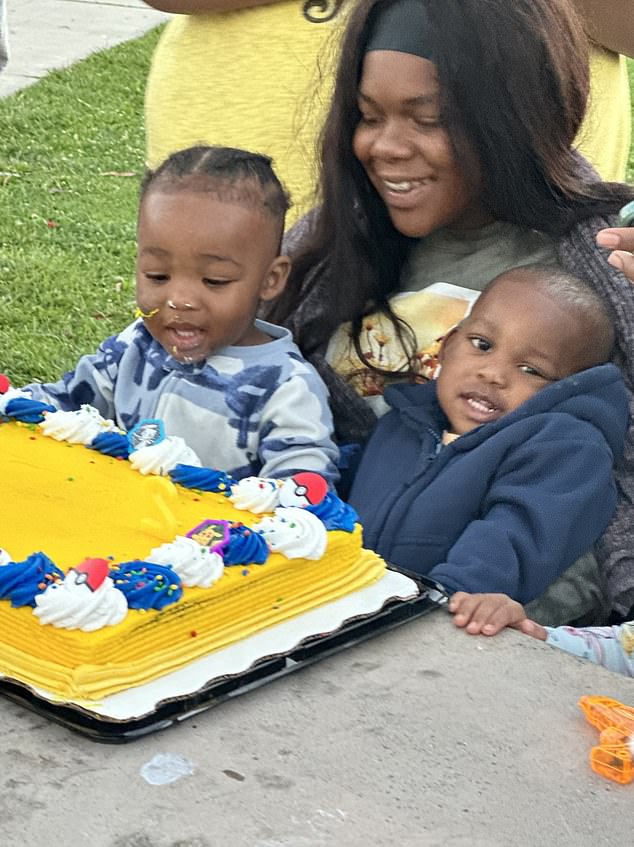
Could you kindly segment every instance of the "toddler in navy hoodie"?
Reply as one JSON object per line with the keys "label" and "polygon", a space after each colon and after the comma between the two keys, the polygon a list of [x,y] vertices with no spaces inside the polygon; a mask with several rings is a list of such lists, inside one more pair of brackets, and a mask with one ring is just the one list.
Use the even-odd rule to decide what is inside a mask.
{"label": "toddler in navy hoodie", "polygon": [[391,563],[437,580],[450,593],[502,593],[524,604],[539,596],[578,558],[589,550],[612,518],[617,499],[612,467],[622,452],[628,416],[627,394],[618,368],[608,362],[615,341],[611,321],[601,300],[584,282],[556,268],[532,265],[508,270],[490,283],[465,319],[445,337],[441,352],[441,370],[437,380],[423,385],[392,385],[384,395],[392,409],[382,418],[366,447],[349,498],[363,522],[365,543]]}

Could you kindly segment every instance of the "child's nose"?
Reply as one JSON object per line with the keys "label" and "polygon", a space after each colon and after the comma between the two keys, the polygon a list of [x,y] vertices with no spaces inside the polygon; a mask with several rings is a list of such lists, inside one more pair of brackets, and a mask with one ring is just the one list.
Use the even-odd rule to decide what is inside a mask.
{"label": "child's nose", "polygon": [[177,278],[173,278],[166,292],[166,304],[169,309],[180,311],[188,311],[197,309],[199,306],[199,301],[195,287],[185,280],[180,280]]}
{"label": "child's nose", "polygon": [[490,384],[500,386],[506,385],[508,380],[508,375],[506,365],[494,356],[487,356],[480,361],[479,374],[481,378]]}

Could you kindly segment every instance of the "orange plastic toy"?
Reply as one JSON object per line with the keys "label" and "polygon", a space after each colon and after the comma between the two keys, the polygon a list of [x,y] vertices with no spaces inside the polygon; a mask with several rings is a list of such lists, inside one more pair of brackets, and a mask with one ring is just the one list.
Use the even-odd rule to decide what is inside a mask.
{"label": "orange plastic toy", "polygon": [[634,739],[634,708],[626,706],[616,700],[599,696],[585,696],[580,698],[579,705],[589,723],[600,729],[599,745],[592,748],[590,755],[590,765],[596,773],[621,784],[626,784],[634,780],[634,765],[630,739]]}

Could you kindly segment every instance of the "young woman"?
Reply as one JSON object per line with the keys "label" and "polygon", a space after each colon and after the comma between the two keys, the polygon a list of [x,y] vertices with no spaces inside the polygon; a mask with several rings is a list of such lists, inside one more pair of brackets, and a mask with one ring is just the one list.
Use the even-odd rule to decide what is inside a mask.
{"label": "young woman", "polygon": [[[424,289],[437,282],[478,290],[504,269],[533,262],[549,262],[584,277],[610,306],[617,330],[617,356],[630,391],[634,386],[634,289],[616,269],[608,265],[594,238],[600,229],[616,225],[614,215],[634,194],[628,186],[602,183],[572,147],[585,113],[588,91],[588,45],[578,19],[566,0],[489,0],[361,0],[351,15],[344,38],[333,100],[322,138],[321,208],[292,231],[288,246],[295,257],[290,283],[272,314],[291,328],[299,345],[321,372],[329,387],[341,443],[365,441],[382,409],[379,396],[385,379],[426,376],[429,313]],[[634,437],[619,479],[622,497],[616,517],[600,543],[601,564],[613,611],[625,615],[634,603],[634,523],[629,514],[633,493]]]}
{"label": "young woman", "polygon": [[[243,147],[271,155],[293,201],[288,220],[294,220],[314,202],[315,140],[328,106],[339,40],[352,0],[145,0],[151,7],[176,14],[163,32],[153,58],[146,91],[147,156],[149,167],[156,167],[173,151],[203,142]],[[629,89],[625,60],[614,51],[634,55],[634,18],[625,7],[631,0],[573,0],[593,41],[590,58],[592,95],[590,108],[579,134],[580,149],[605,179],[623,179],[630,143]]]}

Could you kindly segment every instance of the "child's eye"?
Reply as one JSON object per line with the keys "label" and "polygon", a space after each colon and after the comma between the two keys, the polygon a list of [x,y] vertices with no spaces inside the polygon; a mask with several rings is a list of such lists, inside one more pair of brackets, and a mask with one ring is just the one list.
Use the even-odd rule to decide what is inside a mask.
{"label": "child's eye", "polygon": [[203,278],[203,283],[210,287],[219,287],[228,285],[232,281],[229,279],[221,279],[207,278]]}
{"label": "child's eye", "polygon": [[490,342],[484,338],[477,336],[473,336],[469,339],[472,346],[478,350],[486,352],[491,348]]}
{"label": "child's eye", "polygon": [[528,375],[535,376],[542,379],[549,379],[543,373],[534,367],[529,365],[521,365],[520,370]]}
{"label": "child's eye", "polygon": [[166,274],[150,272],[144,272],[143,276],[147,279],[157,282],[163,282],[169,280],[169,276]]}

